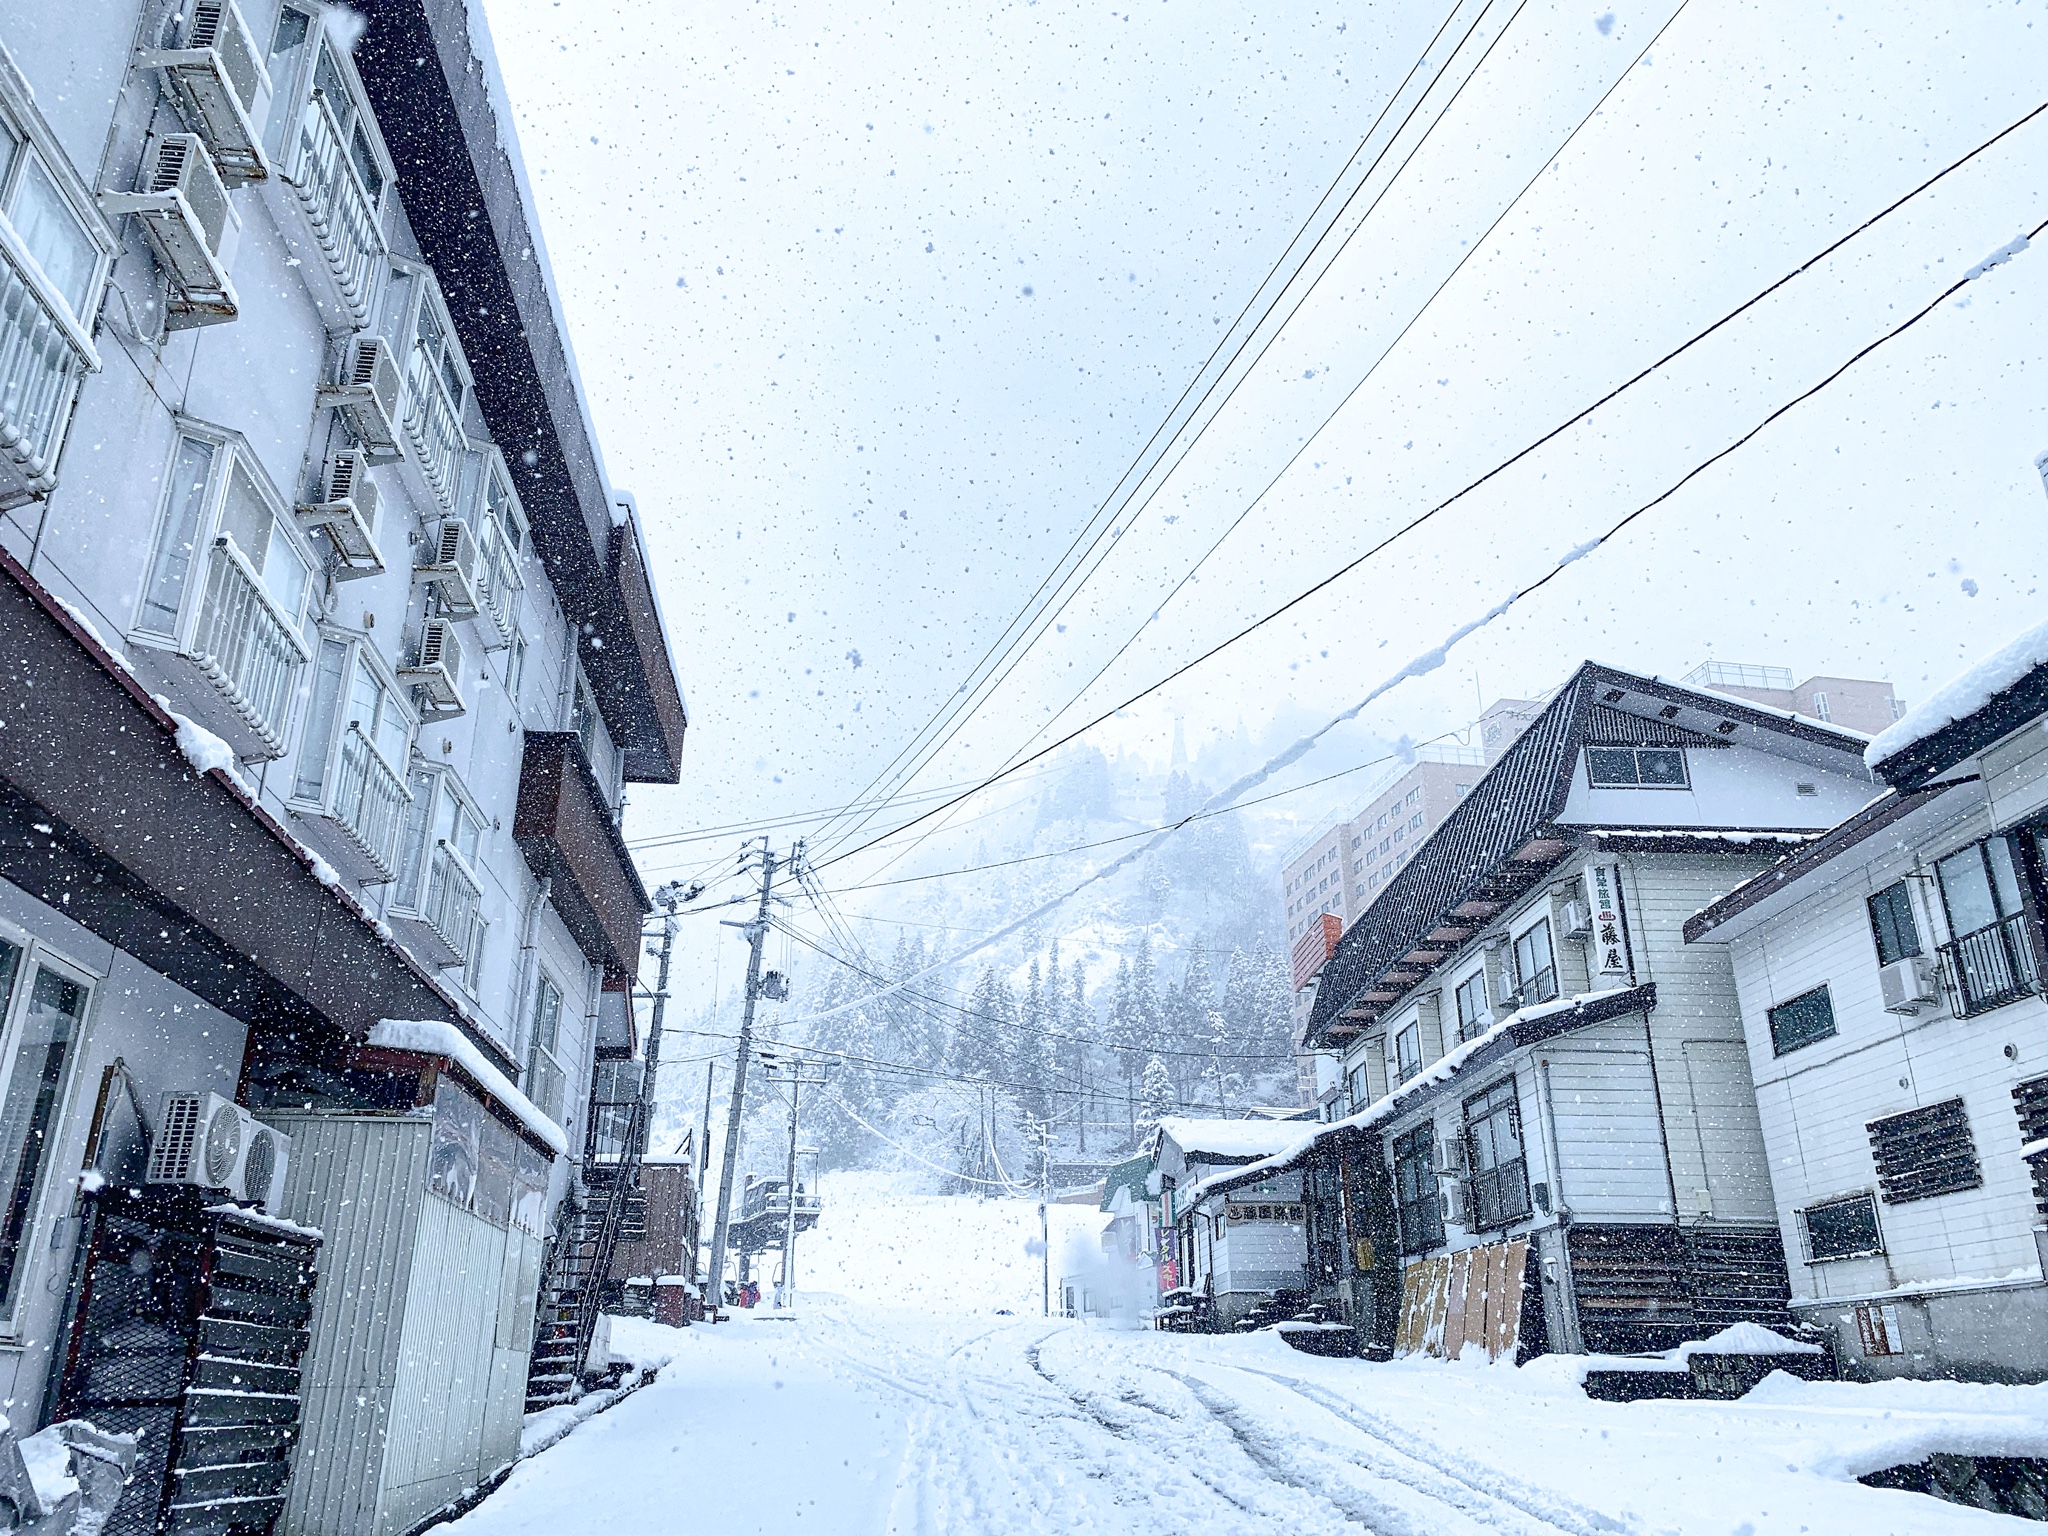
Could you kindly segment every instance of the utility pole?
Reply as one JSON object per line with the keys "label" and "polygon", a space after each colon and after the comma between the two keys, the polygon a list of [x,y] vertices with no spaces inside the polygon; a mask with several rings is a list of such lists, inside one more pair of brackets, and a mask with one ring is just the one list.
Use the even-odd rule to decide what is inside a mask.
{"label": "utility pole", "polygon": [[[786,1074],[790,1095],[789,1145],[785,1191],[787,1206],[783,1248],[782,1281],[775,1304],[778,1310],[794,1306],[794,1256],[798,1217],[797,1171],[800,1089],[804,1086],[825,1086],[832,1063],[804,1061],[801,1057],[784,1064],[779,1058],[764,1055],[766,1070],[775,1075]],[[812,1078],[803,1076],[803,1069],[807,1064],[819,1067],[819,1076]]]}
{"label": "utility pole", "polygon": [[750,941],[750,956],[745,985],[743,1014],[728,1112],[708,1282],[714,1306],[722,1305],[724,1267],[733,1180],[740,1137],[748,1062],[752,1049],[752,1027],[760,987],[763,946],[769,926],[769,908],[776,858],[764,837],[763,841],[759,904],[756,917],[745,924],[726,922],[722,925],[740,927]]}
{"label": "utility pole", "polygon": [[644,1108],[641,1152],[651,1131],[656,1098],[656,1083],[660,1058],[665,1005],[668,998],[673,947],[676,935],[676,909],[684,894],[679,882],[671,882],[657,889],[653,896],[663,910],[661,939],[658,955],[658,981],[654,995],[644,1062],[641,1097]]}

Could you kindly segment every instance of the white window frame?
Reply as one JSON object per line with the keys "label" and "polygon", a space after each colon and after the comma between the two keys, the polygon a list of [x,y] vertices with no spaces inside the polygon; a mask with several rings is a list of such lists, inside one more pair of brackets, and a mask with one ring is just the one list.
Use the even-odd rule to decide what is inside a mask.
{"label": "white window frame", "polygon": [[86,989],[86,997],[72,1044],[60,1076],[47,1137],[47,1148],[26,1213],[11,1297],[0,1297],[0,1340],[17,1341],[22,1337],[22,1301],[45,1277],[44,1265],[53,1259],[46,1233],[53,1193],[67,1181],[57,1176],[75,1108],[73,1101],[81,1063],[90,1043],[104,976],[13,923],[0,920],[0,938],[19,946],[22,952],[13,990],[0,1017],[0,1104],[11,1084],[25,1016],[39,969],[48,968]]}
{"label": "white window frame", "polygon": [[[35,104],[33,90],[8,57],[0,52],[0,125],[20,141],[20,149],[0,182],[0,236],[8,256],[51,308],[54,317],[93,372],[101,363],[90,335],[119,244],[114,229],[100,212],[92,192],[78,177],[67,155]],[[14,222],[17,200],[31,163],[40,164],[82,231],[99,252],[95,266],[86,286],[80,310],[60,291],[28,249]]]}
{"label": "white window frame", "polygon": [[[449,796],[478,823],[477,850],[474,860],[456,844],[447,850],[461,872],[481,893],[471,930],[459,947],[445,935],[441,936],[459,956],[454,963],[466,968],[487,923],[481,906],[483,852],[492,823],[452,766],[414,759],[407,782],[417,808],[421,790],[415,779],[426,778],[433,784],[423,811],[419,812],[418,832],[410,821],[401,836],[397,877],[393,884],[389,915],[427,924],[426,903],[431,886],[433,854],[445,841],[436,834],[443,796]],[[409,897],[404,888],[416,857],[417,884]]]}
{"label": "white window frame", "polygon": [[[1553,1000],[1562,995],[1558,966],[1556,939],[1547,912],[1513,933],[1509,948],[1516,992],[1524,996],[1524,1006]],[[1523,973],[1521,947],[1525,941],[1540,929],[1543,933],[1543,942],[1552,991],[1549,998],[1533,998],[1525,995],[1541,974],[1543,968],[1539,968],[1534,976]]]}
{"label": "white window frame", "polygon": [[[568,1017],[568,992],[545,966],[537,966],[533,991],[532,1020],[526,1054],[525,1075],[521,1083],[541,1112],[560,1123],[565,1113],[565,1103],[549,1104],[541,1098],[534,1098],[536,1061],[543,1056],[554,1072],[555,1097],[565,1097],[569,1078],[561,1048],[563,1021]],[[540,1039],[541,1001],[544,989],[551,990],[557,1000],[553,1045],[543,1046]]]}
{"label": "white window frame", "polygon": [[[390,664],[366,633],[337,626],[320,625],[313,660],[314,671],[298,758],[290,776],[288,806],[304,813],[339,819],[334,800],[340,776],[340,760],[348,728],[355,722],[347,718],[353,706],[352,691],[356,667],[366,662],[382,692],[384,705],[395,709],[405,728],[405,748],[394,763],[373,729],[363,731],[370,749],[404,789],[406,802],[411,804],[410,769],[421,718],[411,702],[411,690],[400,685]],[[320,651],[331,643],[345,648],[340,680],[320,764],[320,785],[318,795],[305,795],[299,786],[315,736],[323,723],[315,715]],[[394,842],[390,880],[398,879],[398,864],[404,852],[405,823],[402,819]]]}

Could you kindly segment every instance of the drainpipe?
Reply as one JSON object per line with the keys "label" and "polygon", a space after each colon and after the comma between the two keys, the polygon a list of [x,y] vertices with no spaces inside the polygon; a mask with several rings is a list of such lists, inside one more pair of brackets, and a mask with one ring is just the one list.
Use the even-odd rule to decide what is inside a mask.
{"label": "drainpipe", "polygon": [[[1584,1353],[1584,1344],[1579,1322],[1569,1240],[1571,1217],[1562,1188],[1562,1168],[1555,1125],[1550,1059],[1546,1057],[1538,1060],[1538,1090],[1540,1119],[1551,1176],[1555,1222],[1551,1230],[1555,1235],[1554,1275],[1543,1275],[1557,1286],[1558,1314],[1563,1337],[1558,1341],[1565,1353]],[[1539,1267],[1545,1265],[1545,1256],[1538,1252]]]}

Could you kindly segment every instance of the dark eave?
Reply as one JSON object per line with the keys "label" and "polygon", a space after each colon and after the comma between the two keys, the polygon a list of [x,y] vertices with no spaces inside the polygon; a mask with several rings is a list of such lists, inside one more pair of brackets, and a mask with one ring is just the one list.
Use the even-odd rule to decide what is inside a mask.
{"label": "dark eave", "polygon": [[[1589,662],[1583,665],[1392,880],[1341,940],[1322,969],[1303,1044],[1323,1049],[1361,1033],[1423,981],[1432,967],[1411,958],[1434,949],[1456,953],[1429,940],[1435,930],[1479,927],[1544,879],[1569,850],[1584,843],[1583,831],[1557,822],[1567,803],[1580,744],[1679,745],[1700,749],[1730,746],[1764,734],[1797,758],[1861,774],[1862,737],[1699,690]],[[1605,834],[1649,837],[1655,829],[1599,829]]]}
{"label": "dark eave", "polygon": [[1899,790],[1919,789],[2048,713],[2048,667],[2038,667],[2021,677],[2017,683],[1993,696],[1979,708],[1871,765],[1877,779]]}
{"label": "dark eave", "polygon": [[516,1070],[495,1045],[467,1024],[461,1003],[400,946],[377,931],[374,917],[344,889],[322,882],[315,859],[223,769],[197,770],[178,744],[178,721],[17,561],[0,551],[0,695],[14,702],[0,731],[0,876],[224,1012],[250,1025],[306,1039],[360,1040],[381,1018],[455,1021],[502,1070]]}
{"label": "dark eave", "polygon": [[1688,919],[1682,929],[1686,943],[1703,941],[1736,916],[1747,911],[1950,791],[1978,781],[1975,776],[1948,780],[1903,793],[1891,790],[1817,839],[1812,840]]}
{"label": "dark eave", "polygon": [[433,266],[475,377],[478,405],[507,463],[533,528],[534,544],[564,610],[583,633],[580,656],[611,734],[624,753],[626,777],[639,782],[678,781],[686,713],[636,538],[616,536],[613,504],[588,427],[573,368],[514,168],[499,136],[511,137],[512,125],[498,122],[483,62],[473,53],[465,0],[360,0],[370,23],[353,56],[397,170],[400,196],[422,256]]}

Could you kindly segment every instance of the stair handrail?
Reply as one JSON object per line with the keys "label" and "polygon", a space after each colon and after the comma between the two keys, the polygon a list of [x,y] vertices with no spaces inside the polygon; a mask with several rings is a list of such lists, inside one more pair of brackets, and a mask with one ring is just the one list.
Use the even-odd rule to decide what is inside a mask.
{"label": "stair handrail", "polygon": [[629,1114],[622,1153],[607,1196],[586,1274],[585,1286],[579,1305],[572,1365],[575,1373],[581,1375],[600,1313],[603,1285],[609,1273],[625,1211],[637,1175],[640,1158],[636,1150],[639,1131],[647,1110],[645,1099],[635,1099]]}

